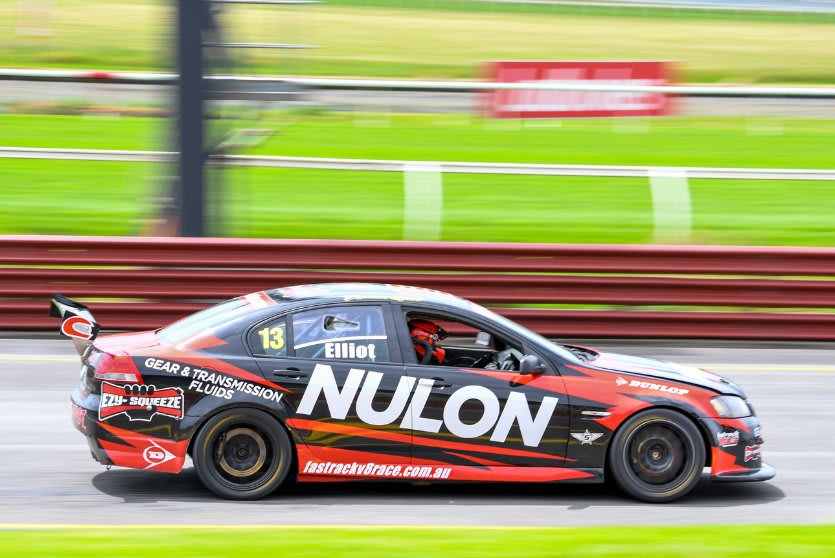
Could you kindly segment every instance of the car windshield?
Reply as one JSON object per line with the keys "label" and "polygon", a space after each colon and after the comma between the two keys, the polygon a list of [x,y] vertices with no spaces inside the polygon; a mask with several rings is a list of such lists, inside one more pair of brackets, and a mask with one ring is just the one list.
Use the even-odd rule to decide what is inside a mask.
{"label": "car windshield", "polygon": [[556,342],[550,340],[526,328],[511,320],[475,303],[470,303],[470,308],[477,313],[483,315],[491,320],[500,324],[515,333],[526,338],[532,342],[549,346],[562,357],[573,362],[582,362],[577,356],[566,347]]}
{"label": "car windshield", "polygon": [[211,307],[184,318],[158,331],[157,335],[165,341],[172,344],[177,344],[193,337],[198,334],[209,333],[216,328],[227,323],[232,319],[243,314],[246,310],[247,302],[242,298],[234,298]]}

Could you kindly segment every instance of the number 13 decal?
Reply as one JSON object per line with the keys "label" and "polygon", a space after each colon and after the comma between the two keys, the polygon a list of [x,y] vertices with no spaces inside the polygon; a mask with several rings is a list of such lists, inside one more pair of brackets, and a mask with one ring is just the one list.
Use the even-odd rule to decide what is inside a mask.
{"label": "number 13 decal", "polygon": [[280,326],[269,327],[269,326],[258,331],[258,334],[261,338],[263,349],[282,350],[285,345],[284,328]]}

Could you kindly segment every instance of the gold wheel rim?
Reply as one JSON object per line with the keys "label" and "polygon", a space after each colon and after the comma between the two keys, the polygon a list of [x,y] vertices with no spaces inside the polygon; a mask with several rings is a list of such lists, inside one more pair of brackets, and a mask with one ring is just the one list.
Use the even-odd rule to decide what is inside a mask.
{"label": "gold wheel rim", "polygon": [[234,469],[226,460],[225,452],[221,451],[219,462],[218,462],[223,471],[233,477],[242,478],[250,476],[257,472],[264,464],[266,459],[266,444],[262,436],[255,431],[249,428],[235,428],[224,434],[227,440],[239,435],[249,437],[257,444],[259,452],[258,458],[255,464],[251,467],[245,470]]}

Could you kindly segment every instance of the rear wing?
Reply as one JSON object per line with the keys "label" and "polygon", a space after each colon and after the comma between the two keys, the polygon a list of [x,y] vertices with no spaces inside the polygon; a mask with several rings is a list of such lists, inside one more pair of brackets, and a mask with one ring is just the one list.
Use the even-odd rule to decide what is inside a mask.
{"label": "rear wing", "polygon": [[49,315],[55,317],[61,318],[62,322],[59,330],[62,335],[72,338],[78,353],[82,355],[84,351],[96,337],[100,329],[100,325],[95,320],[86,306],[60,294],[56,293],[52,297]]}

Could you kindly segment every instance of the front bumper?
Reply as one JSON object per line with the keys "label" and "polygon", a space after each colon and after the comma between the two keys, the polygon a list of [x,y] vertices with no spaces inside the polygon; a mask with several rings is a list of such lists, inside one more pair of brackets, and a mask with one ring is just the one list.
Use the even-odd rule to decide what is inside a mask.
{"label": "front bumper", "polygon": [[774,478],[776,474],[776,470],[771,466],[766,463],[762,463],[758,469],[752,469],[745,471],[736,471],[722,472],[712,476],[712,481],[723,482],[751,482],[766,481]]}
{"label": "front bumper", "polygon": [[748,482],[769,480],[775,476],[776,472],[774,468],[764,462],[762,454],[764,442],[758,418],[754,416],[734,419],[706,418],[701,421],[710,438],[711,452],[711,478],[718,481],[727,481]]}

